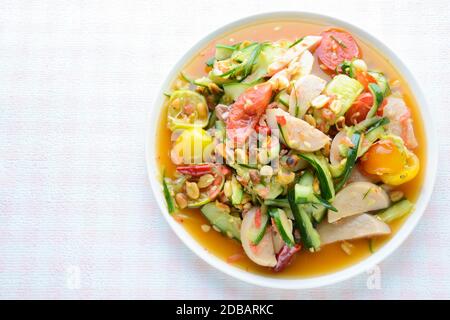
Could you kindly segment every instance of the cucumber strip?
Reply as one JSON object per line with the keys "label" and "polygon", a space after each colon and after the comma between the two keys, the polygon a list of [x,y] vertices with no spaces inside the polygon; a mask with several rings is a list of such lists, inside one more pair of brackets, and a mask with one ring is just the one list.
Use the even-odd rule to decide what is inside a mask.
{"label": "cucumber strip", "polygon": [[336,191],[339,191],[344,185],[350,176],[352,170],[355,165],[357,158],[359,148],[361,139],[361,133],[359,132],[355,132],[352,136],[352,141],[353,147],[349,148],[345,167],[342,178],[340,180],[335,187]]}
{"label": "cucumber strip", "polygon": [[315,169],[317,176],[319,180],[319,184],[321,192],[321,195],[325,200],[332,201],[333,198],[334,200],[335,192],[332,179],[331,174],[328,167],[328,163],[325,163],[326,160],[323,158],[311,153],[308,154],[304,153],[299,155],[304,159]]}
{"label": "cucumber strip", "polygon": [[295,185],[295,200],[297,204],[303,204],[313,202],[315,199],[313,188],[313,184],[314,178],[313,174],[309,171],[306,171],[300,178],[298,183],[296,184]]}
{"label": "cucumber strip", "polygon": [[385,125],[389,124],[389,119],[385,117],[384,117],[380,119],[367,129],[366,135],[380,127],[384,126]]}
{"label": "cucumber strip", "polygon": [[170,193],[166,180],[165,176],[165,172],[164,171],[162,181],[163,189],[163,193],[167,204],[168,210],[169,213],[171,214],[176,211],[175,206],[174,200]]}
{"label": "cucumber strip", "polygon": [[382,91],[378,85],[371,82],[368,86],[370,91],[373,96],[373,104],[366,117],[366,119],[372,118],[376,113],[384,98],[383,92]]}
{"label": "cucumber strip", "polygon": [[362,132],[368,130],[377,124],[382,118],[377,116],[373,116],[375,117],[367,118],[354,126],[353,125],[353,130]]}
{"label": "cucumber strip", "polygon": [[323,207],[332,211],[337,212],[338,210],[329,202],[321,197],[317,194],[315,194],[315,198],[316,198],[318,202],[313,202],[317,204],[318,203],[322,205]]}
{"label": "cucumber strip", "polygon": [[275,223],[277,229],[281,236],[283,240],[289,247],[293,247],[295,244],[294,238],[292,232],[292,225],[287,217],[286,213],[281,209],[277,208],[270,208],[269,213],[270,215],[273,219]]}
{"label": "cucumber strip", "polygon": [[285,209],[290,209],[290,207],[289,203],[287,199],[275,199],[271,200],[269,199],[264,201],[264,205],[269,206],[277,207]]}
{"label": "cucumber strip", "polygon": [[243,190],[242,186],[237,180],[233,174],[231,182],[231,186],[232,192],[231,201],[233,205],[240,205],[243,199]]}
{"label": "cucumber strip", "polygon": [[240,241],[240,235],[241,219],[237,217],[233,216],[223,209],[219,207],[214,203],[208,203],[201,208],[202,214],[207,218],[209,222],[230,238],[234,238]]}
{"label": "cucumber strip", "polygon": [[210,79],[206,77],[202,77],[197,79],[196,79],[192,82],[193,84],[202,87],[207,88],[210,86],[208,85],[214,82]]}
{"label": "cucumber strip", "polygon": [[276,199],[284,190],[282,186],[272,179],[271,183],[267,186],[269,186],[269,192],[267,196],[266,195],[266,199]]}
{"label": "cucumber strip", "polygon": [[363,144],[358,152],[358,157],[360,157],[365,154],[372,145],[375,142],[386,134],[386,132],[382,125],[377,127],[367,132],[364,138]]}
{"label": "cucumber strip", "polygon": [[270,218],[269,220],[269,216],[267,213],[267,207],[264,211],[262,206],[261,209],[261,213],[260,211],[261,217],[261,221],[260,226],[258,229],[256,226],[252,226],[249,230],[248,237],[250,240],[254,245],[258,245],[261,241],[265,235],[266,229],[269,224]]}
{"label": "cucumber strip", "polygon": [[259,83],[261,83],[261,79],[255,80],[257,81],[242,83],[244,82],[236,82],[228,83],[223,85],[224,93],[225,95],[234,101],[236,101],[239,96],[243,93],[249,88]]}
{"label": "cucumber strip", "polygon": [[368,74],[372,76],[376,81],[378,85],[383,93],[384,97],[388,96],[391,92],[390,87],[386,78],[383,73],[374,71],[369,71]]}
{"label": "cucumber strip", "polygon": [[314,194],[313,186],[314,176],[310,171],[306,171],[300,178],[298,183],[294,186],[295,192],[295,202],[298,204],[312,204],[316,205],[320,204],[324,207],[333,211],[338,211],[335,207],[331,205],[331,203],[324,199],[318,194]]}
{"label": "cucumber strip", "polygon": [[254,65],[257,58],[261,52],[262,46],[261,44],[257,44],[257,45],[250,56],[249,60],[247,62],[244,67],[242,79],[244,79],[252,72],[253,66]]}
{"label": "cucumber strip", "polygon": [[319,204],[312,204],[311,207],[312,207],[311,214],[312,217],[317,224],[322,222],[322,221],[326,214],[327,210],[328,209]]}
{"label": "cucumber strip", "polygon": [[265,42],[260,45],[262,46],[261,51],[254,63],[251,74],[242,82],[248,83],[260,79],[267,77],[267,72],[268,66],[282,53],[282,49],[278,47],[275,47],[269,43]]}
{"label": "cucumber strip", "polygon": [[320,223],[326,215],[327,209],[323,206],[317,203],[310,203],[312,204],[303,205],[303,207],[305,211],[308,215],[313,223],[313,225],[316,225]]}
{"label": "cucumber strip", "polygon": [[300,178],[297,184],[303,186],[307,187],[311,187],[311,191],[312,190],[314,179],[314,178],[313,174],[309,171],[305,171],[303,175]]}
{"label": "cucumber strip", "polygon": [[254,50],[258,45],[261,45],[257,42],[254,42],[243,48],[239,48],[239,49],[235,51],[231,57],[234,61],[236,61],[240,63],[247,61],[250,57]]}
{"label": "cucumber strip", "polygon": [[334,165],[330,165],[329,168],[332,178],[338,178],[342,176],[344,172],[345,168],[346,160],[345,158],[344,161],[338,164]]}
{"label": "cucumber strip", "polygon": [[220,74],[210,74],[209,76],[213,81],[217,83],[216,77],[221,78],[220,83],[226,83],[222,80],[228,80],[235,79],[238,81],[243,81],[247,76],[251,74],[254,65],[262,49],[262,44],[258,43],[253,43],[241,50],[235,50],[229,59],[231,59],[233,63],[233,67],[228,71],[219,75]]}
{"label": "cucumber strip", "polygon": [[[367,130],[361,147],[358,151],[358,157],[361,157],[369,149],[372,144],[382,137],[385,133],[384,126],[389,123],[389,119],[384,117],[383,118],[377,117],[373,117],[365,120],[354,127],[354,131],[360,131]],[[366,122],[367,126],[359,126],[364,122]]]}
{"label": "cucumber strip", "polygon": [[296,40],[291,44],[290,44],[288,48],[291,48],[302,41],[304,38],[305,37],[302,37]]}
{"label": "cucumber strip", "polygon": [[313,225],[308,215],[304,209],[303,205],[299,205],[295,203],[295,191],[292,187],[288,192],[288,200],[291,207],[292,212],[295,218],[295,222],[300,232],[301,240],[305,246],[311,251],[317,251],[320,247],[320,237],[316,229],[314,229]]}
{"label": "cucumber strip", "polygon": [[180,71],[180,75],[183,80],[187,82],[192,84],[193,83],[193,79],[191,77],[187,75],[182,71],[181,73]]}
{"label": "cucumber strip", "polygon": [[342,72],[352,78],[355,78],[355,67],[354,67],[352,62],[347,60],[344,60],[336,69],[336,71],[338,74],[339,66],[342,71]]}
{"label": "cucumber strip", "polygon": [[228,45],[217,44],[216,46],[215,57],[216,60],[224,60],[230,58],[233,53],[238,47],[239,45],[230,46]]}
{"label": "cucumber strip", "polygon": [[311,187],[298,184],[296,184],[294,188],[295,190],[295,200],[297,204],[301,204],[310,203],[314,201],[314,194],[312,186]]}
{"label": "cucumber strip", "polygon": [[405,199],[403,199],[393,205],[387,209],[377,214],[377,217],[386,223],[390,223],[392,221],[400,218],[407,214],[413,209],[413,205],[409,200]]}
{"label": "cucumber strip", "polygon": [[236,101],[239,96],[249,88],[253,85],[249,83],[244,83],[236,82],[238,83],[233,82],[235,83],[231,83],[225,84],[223,86],[225,95],[234,101]]}

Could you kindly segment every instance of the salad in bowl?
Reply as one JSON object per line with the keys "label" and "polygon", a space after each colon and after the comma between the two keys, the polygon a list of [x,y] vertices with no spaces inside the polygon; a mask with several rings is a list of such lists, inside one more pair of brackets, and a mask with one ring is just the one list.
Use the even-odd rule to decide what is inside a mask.
{"label": "salad in bowl", "polygon": [[342,26],[299,20],[260,21],[222,34],[206,44],[178,73],[166,89],[156,136],[157,164],[161,176],[160,185],[171,219],[184,227],[201,246],[227,264],[255,274],[277,278],[307,278],[339,271],[376,253],[395,235],[414,208],[421,189],[424,175],[426,141],[420,111],[406,80],[376,49]]}

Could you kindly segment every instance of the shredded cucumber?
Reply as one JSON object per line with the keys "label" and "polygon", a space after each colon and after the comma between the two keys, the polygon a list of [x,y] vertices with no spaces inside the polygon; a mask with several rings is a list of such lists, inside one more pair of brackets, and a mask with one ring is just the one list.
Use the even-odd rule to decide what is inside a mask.
{"label": "shredded cucumber", "polygon": [[220,44],[217,44],[216,46],[215,59],[221,61],[219,60],[224,60],[230,58],[234,51],[238,48],[239,44],[237,45],[232,46]]}
{"label": "shredded cucumber", "polygon": [[295,222],[300,232],[301,236],[301,240],[306,247],[311,251],[317,251],[320,247],[320,237],[317,231],[314,227],[309,216],[303,206],[305,205],[299,205],[295,203],[295,191],[292,187],[288,193],[288,200],[291,207],[292,212],[295,218]]}
{"label": "shredded cucumber", "polygon": [[328,164],[326,159],[322,156],[317,155],[310,153],[299,154],[304,159],[315,169],[317,176],[319,180],[319,184],[321,192],[321,196],[326,200],[331,201],[334,199],[335,193],[334,187],[331,174],[329,170]]}
{"label": "shredded cucumber", "polygon": [[380,72],[370,71],[367,73],[372,76],[376,81],[382,92],[384,97],[388,96],[391,92],[389,84],[386,78],[383,73]]}
{"label": "shredded cucumber", "polygon": [[392,221],[400,218],[407,214],[413,209],[413,205],[409,200],[405,199],[403,199],[393,205],[387,209],[377,214],[377,217],[386,223],[390,223]]}
{"label": "shredded cucumber", "polygon": [[163,174],[162,185],[163,183],[163,193],[167,204],[168,210],[168,211],[171,215],[176,209],[173,197],[172,196],[168,187],[168,185],[166,181],[165,174]]}
{"label": "shredded cucumber", "polygon": [[270,221],[269,216],[267,213],[267,207],[263,206],[261,208],[256,210],[260,210],[260,224],[257,228],[253,223],[252,227],[249,228],[248,233],[248,237],[250,240],[254,245],[258,245],[260,241],[261,241],[265,234],[266,229],[269,224]]}
{"label": "shredded cucumber", "polygon": [[222,208],[211,202],[205,205],[201,209],[201,211],[211,224],[215,226],[223,233],[230,237],[235,239],[240,240],[240,235],[241,219],[230,214]]}
{"label": "shredded cucumber", "polygon": [[372,93],[373,97],[373,104],[366,117],[366,119],[372,118],[376,113],[382,102],[384,98],[383,93],[379,86],[377,84],[371,83],[369,85],[369,91]]}
{"label": "shredded cucumber", "polygon": [[282,209],[278,208],[271,208],[269,211],[270,216],[273,218],[277,229],[281,236],[283,240],[289,247],[293,247],[295,244],[294,238],[292,232],[292,223],[288,218],[286,214]]}

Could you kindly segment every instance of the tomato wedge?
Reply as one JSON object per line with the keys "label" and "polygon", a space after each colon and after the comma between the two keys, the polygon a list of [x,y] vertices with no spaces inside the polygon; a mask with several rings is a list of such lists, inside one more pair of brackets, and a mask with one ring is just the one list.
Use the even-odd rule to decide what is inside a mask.
{"label": "tomato wedge", "polygon": [[272,88],[270,83],[267,82],[262,84],[258,84],[248,89],[243,93],[242,93],[231,107],[230,110],[226,125],[227,133],[227,137],[239,144],[244,143],[255,127],[270,102],[272,95]]}
{"label": "tomato wedge", "polygon": [[330,29],[321,33],[322,39],[320,45],[316,51],[320,61],[325,67],[331,71],[333,71],[345,60],[350,60],[360,57],[360,51],[358,46],[352,35],[345,31],[337,29]]}
{"label": "tomato wedge", "polygon": [[[346,122],[347,125],[350,126],[357,124],[365,119],[373,104],[373,95],[369,92],[365,92],[360,95],[345,114]],[[377,115],[382,116],[384,107],[386,105],[387,101],[385,98],[377,111]]]}

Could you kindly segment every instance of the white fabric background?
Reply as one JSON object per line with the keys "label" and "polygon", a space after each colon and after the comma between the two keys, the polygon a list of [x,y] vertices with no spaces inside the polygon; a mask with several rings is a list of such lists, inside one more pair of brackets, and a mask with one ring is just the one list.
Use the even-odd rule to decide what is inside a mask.
{"label": "white fabric background", "polygon": [[[0,298],[227,298],[236,299],[259,298],[303,298],[308,299],[331,298],[450,298],[450,280],[448,275],[450,219],[448,210],[450,176],[449,65],[450,1],[434,1],[255,1],[182,1],[166,0],[148,1],[126,0],[85,1],[1,0],[0,5]],[[293,291],[271,290],[252,286],[233,279],[209,267],[192,253],[178,240],[160,215],[147,182],[144,151],[147,116],[160,83],[181,54],[208,32],[228,22],[247,15],[272,10],[306,10],[332,15],[358,25],[381,39],[402,58],[419,80],[435,115],[440,137],[440,169],[432,202],[415,232],[397,252],[381,264],[381,289],[367,289],[367,273],[333,286],[313,290]]]}

